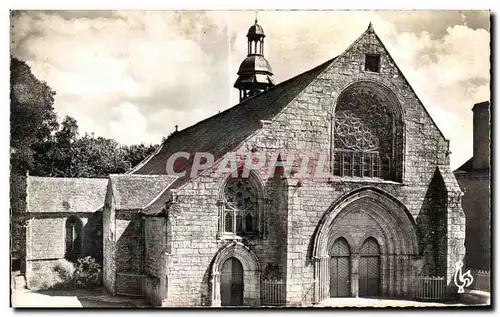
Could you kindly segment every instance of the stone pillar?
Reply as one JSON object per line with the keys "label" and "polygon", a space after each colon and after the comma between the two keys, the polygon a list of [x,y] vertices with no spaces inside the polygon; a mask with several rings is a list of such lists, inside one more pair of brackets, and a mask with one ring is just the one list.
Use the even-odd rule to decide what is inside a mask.
{"label": "stone pillar", "polygon": [[403,278],[404,280],[403,270],[402,265],[403,267],[402,255],[397,255],[396,258],[396,266],[395,268],[397,273],[396,278],[397,292],[397,296],[400,297],[403,295]]}
{"label": "stone pillar", "polygon": [[314,272],[314,296],[313,301],[314,303],[318,303],[320,300],[320,295],[319,297],[320,289],[320,285],[319,280],[320,282],[320,277],[319,262],[320,264],[319,257],[318,259],[315,255],[313,258]]}
{"label": "stone pillar", "polygon": [[315,302],[319,302],[325,299],[325,298],[329,298],[329,274],[328,261],[329,257],[327,255],[323,255],[315,258],[314,267],[315,265],[315,284],[316,282],[315,291]]}
{"label": "stone pillar", "polygon": [[354,297],[358,297],[359,295],[359,263],[360,255],[355,253],[353,253],[350,258],[351,266],[350,286],[351,290],[351,296]]}
{"label": "stone pillar", "polygon": [[409,278],[408,261],[408,257],[407,254],[402,256],[403,260],[402,270],[403,272],[403,296],[406,297],[408,296],[408,290],[409,290],[408,286]]}
{"label": "stone pillar", "polygon": [[319,280],[320,288],[320,300],[323,300],[330,297],[329,290],[330,283],[329,268],[329,256],[327,255],[322,255],[320,258],[320,282]]}
{"label": "stone pillar", "polygon": [[388,284],[388,288],[389,292],[388,296],[391,297],[392,297],[396,296],[395,283],[396,278],[396,274],[395,255],[390,255],[389,258],[390,268]]}
{"label": "stone pillar", "polygon": [[220,274],[219,272],[215,272],[212,276],[211,282],[212,286],[212,307],[221,307],[220,288]]}
{"label": "stone pillar", "polygon": [[389,257],[387,254],[382,254],[380,258],[381,262],[381,272],[382,270],[381,279],[381,295],[384,297],[389,297],[389,288],[390,272],[391,266],[390,268]]}

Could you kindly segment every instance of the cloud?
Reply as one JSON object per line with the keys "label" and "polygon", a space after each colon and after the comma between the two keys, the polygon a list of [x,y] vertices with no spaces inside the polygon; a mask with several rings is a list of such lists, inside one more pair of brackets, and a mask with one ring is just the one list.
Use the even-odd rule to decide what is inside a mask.
{"label": "cloud", "polygon": [[[237,70],[246,53],[246,32],[256,16],[251,11],[22,11],[12,19],[11,50],[13,55],[28,62],[36,76],[46,81],[57,92],[55,107],[60,117],[71,115],[77,119],[82,132],[91,132],[127,143],[141,141],[157,143],[161,137],[172,132],[176,124],[182,129],[231,106],[238,102],[238,93],[233,87]],[[307,11],[260,11],[258,18],[266,33],[265,53],[272,66],[277,83],[283,81],[342,53],[365,29],[370,22],[445,135],[451,139],[452,167],[457,167],[472,155],[472,148],[457,140],[472,140],[472,107],[474,103],[489,99],[489,11]],[[139,122],[128,131],[123,129],[135,116]],[[455,117],[453,125],[448,119],[450,115]]]}
{"label": "cloud", "polygon": [[[161,135],[156,134],[147,133],[147,119],[141,113],[137,106],[127,102],[124,102],[119,107],[118,119],[110,122],[109,127],[110,131],[117,141],[126,144],[137,144],[146,141],[153,143],[161,139]],[[145,140],[144,137],[145,135],[149,137]]]}

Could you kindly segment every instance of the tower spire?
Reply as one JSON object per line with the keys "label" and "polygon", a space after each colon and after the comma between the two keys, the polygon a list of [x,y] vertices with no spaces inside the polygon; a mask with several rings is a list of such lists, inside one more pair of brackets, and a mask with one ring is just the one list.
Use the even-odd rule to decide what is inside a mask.
{"label": "tower spire", "polygon": [[257,11],[255,11],[255,24],[250,27],[247,34],[248,48],[247,58],[242,62],[238,71],[238,78],[233,86],[240,91],[240,102],[247,98],[263,91],[275,85],[272,77],[273,73],[268,61],[264,58],[264,41],[265,35],[262,27],[258,23]]}

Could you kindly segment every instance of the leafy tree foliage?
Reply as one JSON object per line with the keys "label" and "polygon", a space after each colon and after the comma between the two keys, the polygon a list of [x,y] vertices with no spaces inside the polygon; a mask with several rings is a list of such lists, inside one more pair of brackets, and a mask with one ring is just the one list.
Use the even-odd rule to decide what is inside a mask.
{"label": "leafy tree foliage", "polygon": [[32,74],[29,66],[25,63],[15,58],[11,58],[11,62],[10,69],[11,73],[10,80],[11,88],[10,92],[11,106],[10,125],[11,137],[11,168],[14,173],[23,174],[28,170],[32,168],[34,163],[33,158],[35,147],[49,140],[52,133],[58,126],[56,113],[54,111],[53,104],[55,92],[44,82],[40,81]]}
{"label": "leafy tree foliage", "polygon": [[55,93],[46,83],[39,80],[32,74],[29,66],[24,62],[12,57],[11,62],[11,166],[12,174],[25,175],[28,170],[31,175],[57,177],[106,177],[112,173],[123,173],[139,163],[152,152],[157,146],[141,144],[128,146],[121,146],[116,140],[100,137],[96,137],[92,134],[86,134],[80,138],[77,121],[73,118],[66,116],[59,126],[53,106]]}
{"label": "leafy tree foliage", "polygon": [[26,173],[37,176],[60,177],[106,177],[112,173],[123,173],[140,162],[157,147],[143,144],[128,146],[122,146],[114,140],[87,134],[82,137],[79,136],[77,121],[69,116],[65,117],[59,126],[57,116],[53,106],[55,93],[46,83],[39,80],[33,75],[29,66],[24,62],[11,56],[10,75],[10,82],[11,86],[10,95],[11,108],[10,123],[10,165],[11,169],[10,186],[11,226],[11,249],[14,259],[23,258],[25,243],[23,214],[26,207]]}

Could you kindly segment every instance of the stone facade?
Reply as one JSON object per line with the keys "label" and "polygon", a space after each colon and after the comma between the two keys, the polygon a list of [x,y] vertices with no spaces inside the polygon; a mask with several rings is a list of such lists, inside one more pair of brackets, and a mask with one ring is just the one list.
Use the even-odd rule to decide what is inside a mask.
{"label": "stone facade", "polygon": [[[103,217],[104,232],[103,237],[104,258],[103,262],[104,278],[104,286],[114,294],[133,295],[139,295],[145,293],[145,289],[155,288],[154,282],[150,281],[147,277],[151,267],[151,263],[147,261],[148,256],[152,251],[146,241],[146,233],[159,228],[151,228],[149,222],[139,215],[139,211],[145,207],[163,191],[172,181],[172,177],[162,175],[156,176],[134,175],[110,175],[104,202]],[[165,230],[158,232],[160,241]],[[152,241],[151,246],[157,241]]]}
{"label": "stone facade", "polygon": [[[449,144],[435,124],[370,25],[368,29],[345,52],[317,67],[244,100],[235,106],[182,131],[175,131],[154,153],[125,175],[110,175],[103,200],[103,257],[104,285],[111,293],[144,296],[155,306],[173,307],[241,305],[248,306],[265,305],[268,301],[263,290],[267,280],[282,280],[281,300],[288,306],[299,306],[334,296],[341,279],[346,296],[364,296],[364,292],[375,292],[377,296],[395,298],[412,297],[412,279],[417,275],[440,275],[450,286],[456,262],[464,257],[465,216],[461,206],[462,191],[449,167]],[[253,169],[245,180],[220,171],[220,167],[226,167],[231,153],[235,153],[236,163],[240,169],[249,152],[255,156],[250,163],[266,158],[267,163]],[[347,150],[338,145],[339,135],[348,132],[361,138],[360,145],[370,144],[370,150]],[[214,156],[215,162],[196,175],[191,175],[192,163],[197,152],[209,152]],[[356,118],[350,117],[345,106],[378,104],[382,112],[368,111]],[[166,175],[168,159],[177,152],[189,152],[190,158],[177,160],[174,169],[178,176]],[[347,246],[339,256],[334,249],[340,238]],[[306,156],[308,161],[288,160],[289,154]],[[346,131],[340,131],[342,120],[352,120]],[[276,167],[276,161],[291,163],[289,167]],[[367,120],[371,116],[380,116],[380,121]],[[368,250],[367,241],[376,246]]]}
{"label": "stone facade", "polygon": [[[337,238],[345,238],[349,245],[349,296],[359,296],[362,274],[359,270],[363,257],[362,244],[370,237],[376,240],[380,250],[377,292],[384,297],[412,297],[412,277],[418,274],[444,276],[450,285],[456,262],[464,257],[465,219],[460,203],[462,193],[449,167],[449,145],[371,27],[343,53],[320,66],[244,101],[231,109],[174,135],[163,144],[158,151],[131,172],[135,174],[164,174],[165,164],[171,154],[181,150],[190,153],[213,150],[216,162],[196,177],[189,177],[191,158],[183,165],[177,165],[177,171],[186,170],[187,174],[173,183],[149,207],[138,212],[143,216],[145,258],[143,264],[137,264],[136,269],[143,268],[145,288],[143,294],[157,306],[220,306],[223,301],[223,266],[230,257],[237,259],[242,271],[242,305],[257,306],[262,304],[262,282],[270,271],[285,282],[285,301],[288,306],[303,305],[307,300],[318,301],[330,296],[331,262],[331,246]],[[369,91],[383,99],[395,119],[391,178],[339,176],[334,173],[334,121],[337,106],[341,99],[358,89]],[[325,173],[325,177],[298,177],[301,164],[293,161],[291,175],[269,177],[269,164],[250,172],[250,183],[255,191],[257,211],[256,228],[251,235],[226,234],[224,218],[226,199],[224,192],[230,173],[218,173],[218,167],[227,163],[225,153],[235,151],[238,163],[243,162],[246,152],[263,153],[267,160],[292,153],[309,154],[308,172],[312,172],[320,166]],[[367,55],[380,56],[377,72],[364,69]],[[233,133],[225,141],[221,127]]]}
{"label": "stone facade", "polygon": [[490,224],[491,220],[490,155],[490,106],[489,102],[482,102],[473,106],[473,129],[474,133],[473,142],[473,157],[454,172],[457,179],[465,194],[462,200],[462,204],[466,217],[466,238],[465,242],[466,248],[465,263],[466,267],[474,269],[487,270],[491,270],[491,228]]}
{"label": "stone facade", "polygon": [[76,216],[81,223],[81,233],[79,256],[91,255],[99,261],[102,256],[102,207],[106,185],[106,179],[89,179],[51,178],[27,176],[26,203],[26,277],[29,288],[31,278],[36,275],[51,271],[60,259],[68,258],[67,241],[67,224],[69,219]]}

